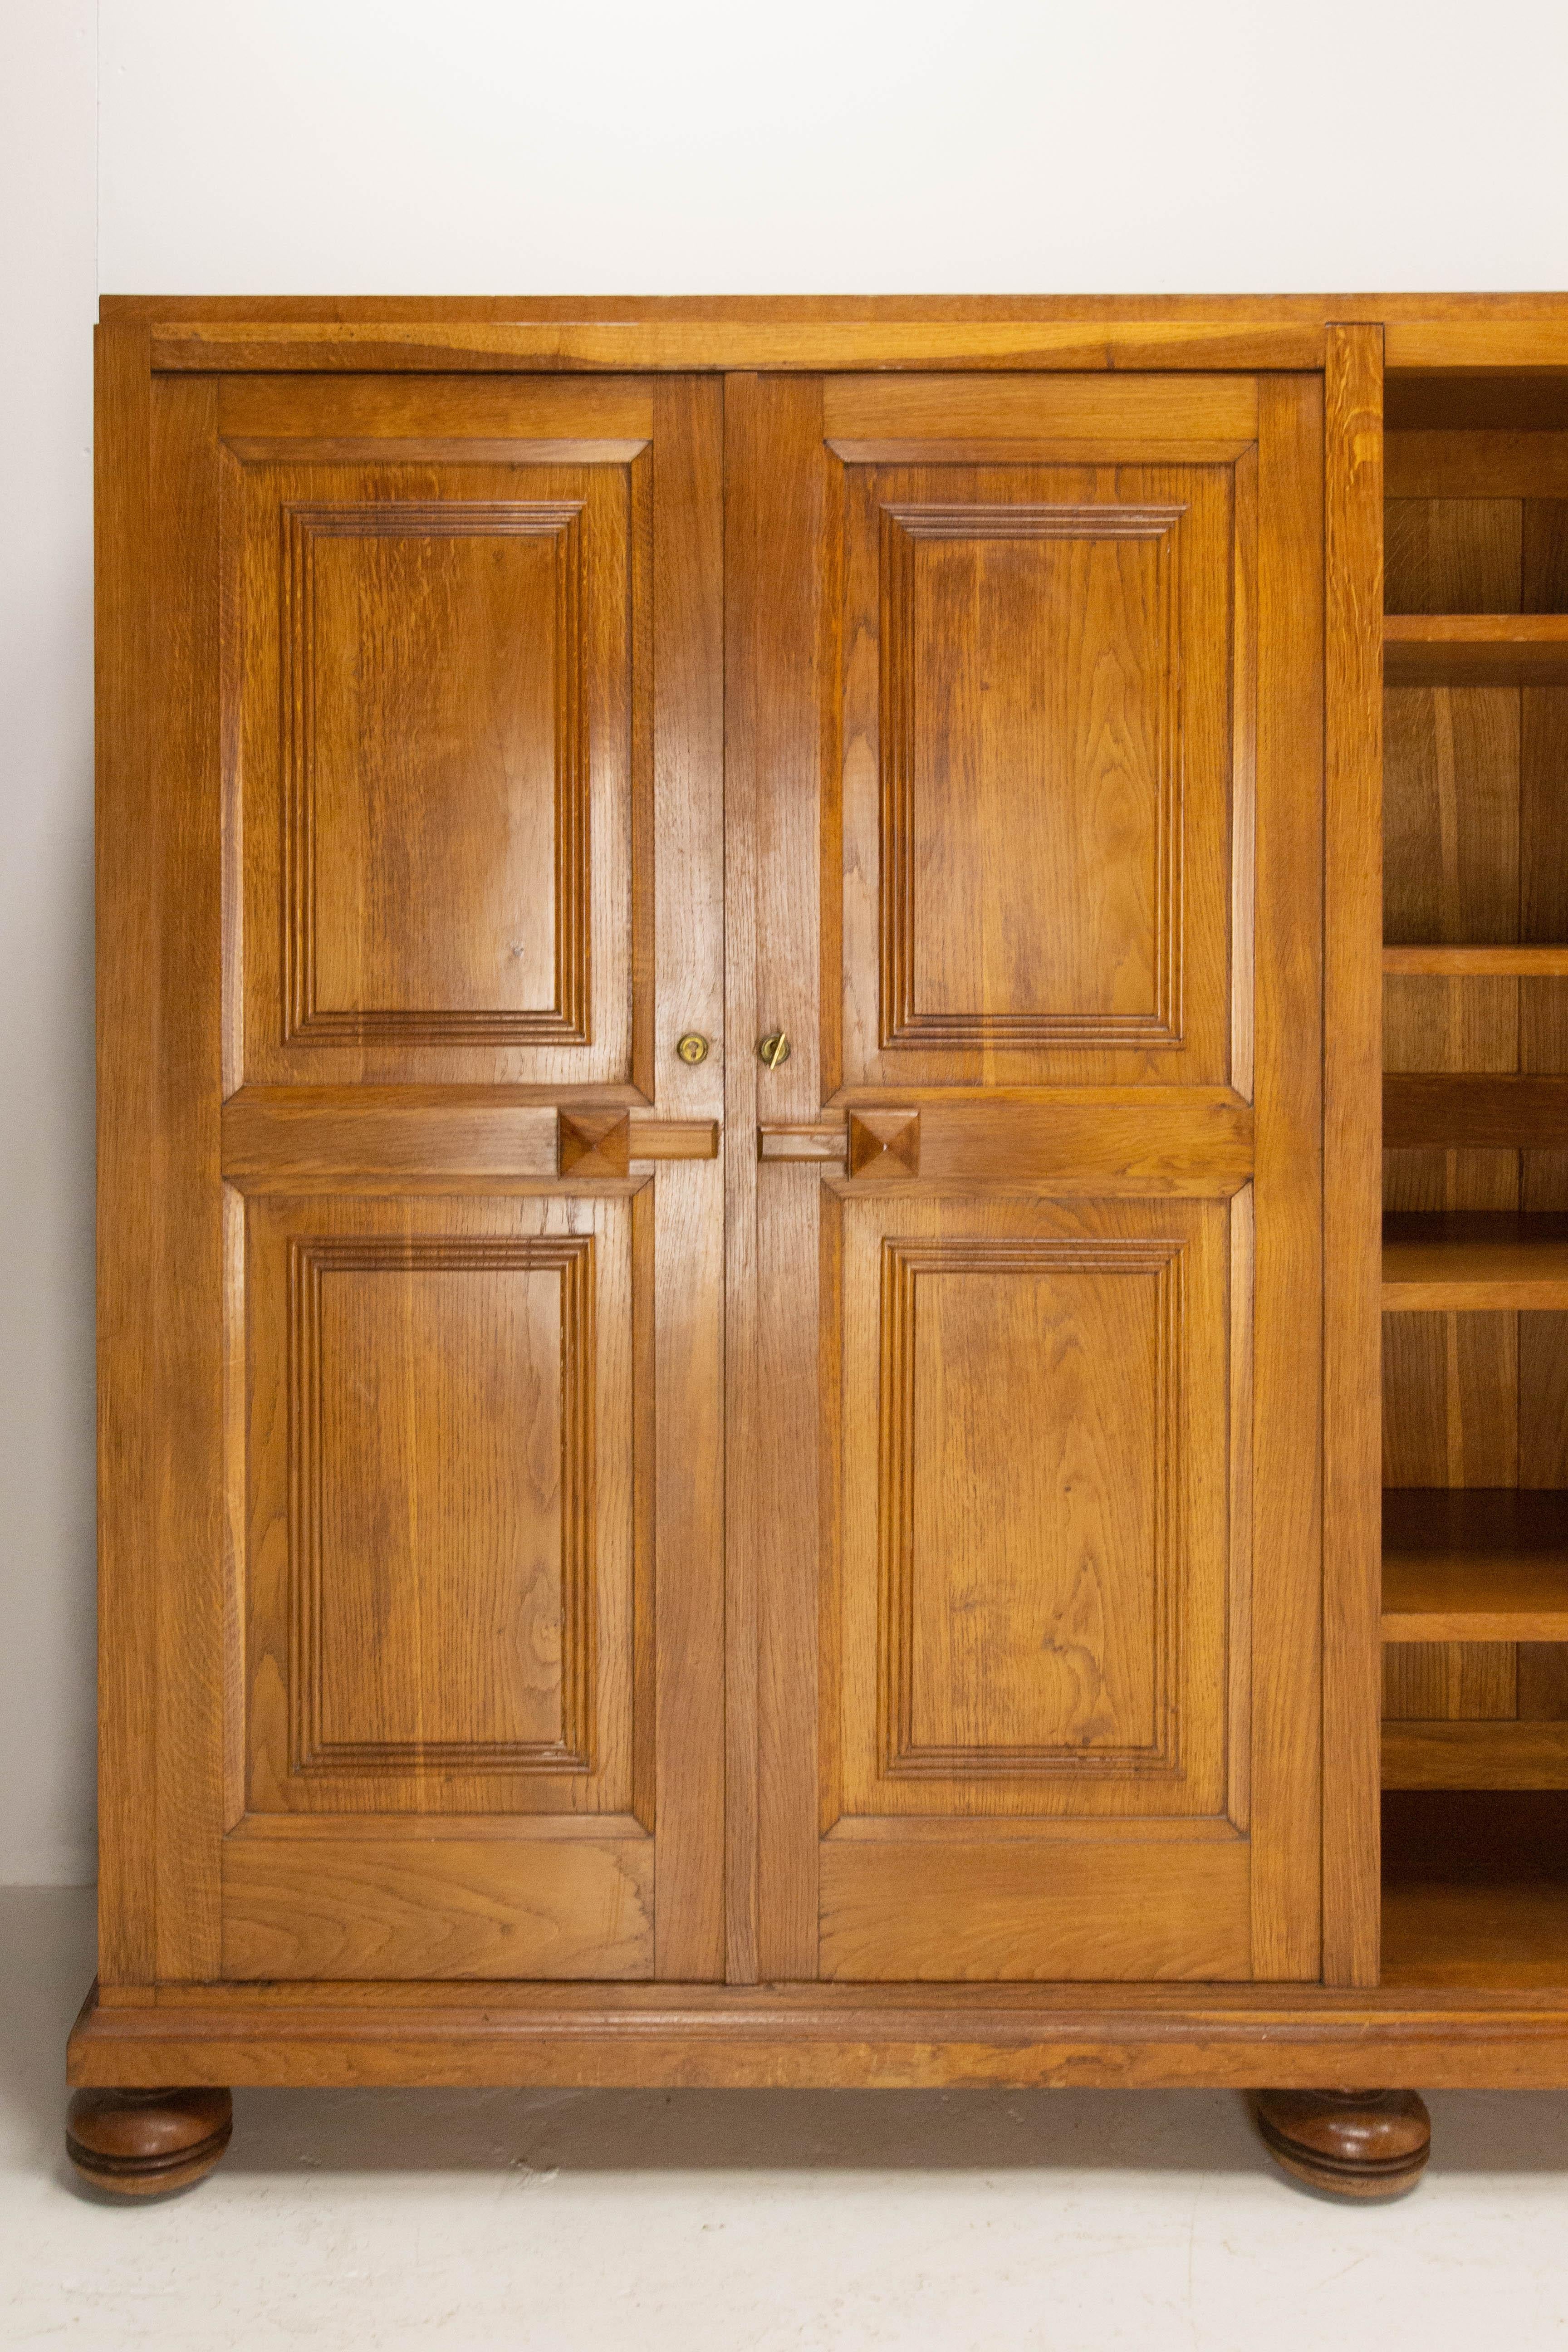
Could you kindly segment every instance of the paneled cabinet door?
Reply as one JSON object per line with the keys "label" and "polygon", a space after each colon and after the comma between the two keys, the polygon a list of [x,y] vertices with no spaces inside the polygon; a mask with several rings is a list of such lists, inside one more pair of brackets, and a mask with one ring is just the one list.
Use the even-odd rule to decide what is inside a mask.
{"label": "paneled cabinet door", "polygon": [[1319,1972],[1321,734],[1321,392],[1315,377],[922,377],[733,382],[729,394],[731,861],[756,879],[754,906],[731,904],[733,1020],[791,1040],[789,1057],[732,1066],[731,1119],[758,1131],[757,1160],[732,1159],[737,1223],[755,1293],[732,1292],[731,1560],[735,1679],[732,1968],[759,1979],[1305,1979]]}
{"label": "paneled cabinet door", "polygon": [[[159,1971],[170,1978],[710,1977],[722,1975],[721,1176],[721,393],[716,382],[347,376],[162,379],[153,398],[159,816],[169,889],[170,1218],[184,1255],[164,1265],[166,1415],[189,1507],[168,1545]],[[677,1053],[685,1032],[713,1040],[705,1059]]]}

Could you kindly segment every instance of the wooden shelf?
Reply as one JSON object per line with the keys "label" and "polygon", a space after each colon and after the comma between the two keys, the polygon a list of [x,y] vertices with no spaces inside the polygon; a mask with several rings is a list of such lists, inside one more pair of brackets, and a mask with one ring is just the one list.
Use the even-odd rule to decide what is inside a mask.
{"label": "wooden shelf", "polygon": [[1510,1990],[1568,1987],[1568,1883],[1542,1878],[1497,1883],[1438,1880],[1398,1882],[1384,1887],[1381,1983],[1385,1987],[1487,1987]]}
{"label": "wooden shelf", "polygon": [[1383,1984],[1386,1985],[1485,1985],[1500,1990],[1568,1986],[1568,1792],[1426,1791],[1386,1795],[1383,1801]]}
{"label": "wooden shelf", "polygon": [[1384,975],[1429,976],[1450,978],[1479,976],[1552,977],[1568,975],[1568,945],[1384,945]]}
{"label": "wooden shelf", "polygon": [[1568,1076],[1430,1073],[1387,1074],[1384,1081],[1383,1142],[1386,1149],[1568,1149]]}
{"label": "wooden shelf", "polygon": [[1384,1495],[1382,1637],[1385,1643],[1472,1642],[1568,1642],[1568,1493],[1506,1488],[1389,1489]]}
{"label": "wooden shelf", "polygon": [[1396,1213],[1384,1219],[1382,1304],[1384,1311],[1479,1311],[1521,1309],[1568,1309],[1568,1215],[1464,1213],[1445,1214]]}
{"label": "wooden shelf", "polygon": [[1389,614],[1384,620],[1384,682],[1388,687],[1546,686],[1568,684],[1568,614],[1457,615]]}
{"label": "wooden shelf", "polygon": [[1381,1783],[1384,1790],[1562,1791],[1568,1789],[1568,1721],[1506,1718],[1396,1718],[1385,1720],[1382,1728]]}

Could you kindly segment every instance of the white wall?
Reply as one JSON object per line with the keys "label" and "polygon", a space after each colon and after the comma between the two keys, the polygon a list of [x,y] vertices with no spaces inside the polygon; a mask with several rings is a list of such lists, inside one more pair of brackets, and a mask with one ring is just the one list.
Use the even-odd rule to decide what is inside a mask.
{"label": "white wall", "polygon": [[73,1879],[90,1869],[90,1594],[89,338],[95,289],[176,292],[1246,290],[1561,288],[1568,284],[1568,186],[1561,112],[1568,77],[1568,13],[1559,1],[1327,0],[1315,10],[1250,0],[800,0],[765,11],[738,0],[100,0],[96,60],[92,0],[10,0],[0,18],[0,310],[12,341],[0,373],[0,1879]]}
{"label": "white wall", "polygon": [[89,327],[95,307],[93,6],[90,0],[16,1],[0,17],[0,1880],[71,1882],[92,1876],[92,1595],[91,398]]}

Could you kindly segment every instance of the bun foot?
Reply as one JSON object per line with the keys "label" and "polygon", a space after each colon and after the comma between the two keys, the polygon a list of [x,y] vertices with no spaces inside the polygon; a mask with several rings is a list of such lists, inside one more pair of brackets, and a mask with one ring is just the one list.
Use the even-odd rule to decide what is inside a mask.
{"label": "bun foot", "polygon": [[74,2094],[68,2111],[66,2142],[68,2157],[79,2176],[97,2189],[119,2196],[149,2196],[193,2184],[216,2166],[228,2146],[232,2126],[232,2099],[226,2088],[161,2088],[145,2090],[87,2089]]}
{"label": "bun foot", "polygon": [[1397,2197],[1414,2187],[1426,2166],[1430,2151],[1430,2118],[1423,2099],[1414,2092],[1331,2089],[1265,2091],[1257,2095],[1256,2111],[1263,2141],[1279,2165],[1310,2187],[1341,2197],[1371,2200]]}

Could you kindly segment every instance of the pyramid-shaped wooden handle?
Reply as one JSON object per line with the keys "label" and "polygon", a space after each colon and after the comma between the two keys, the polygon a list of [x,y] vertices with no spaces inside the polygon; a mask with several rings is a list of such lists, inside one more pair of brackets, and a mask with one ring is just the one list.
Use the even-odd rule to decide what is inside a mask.
{"label": "pyramid-shaped wooden handle", "polygon": [[630,1144],[630,1115],[624,1110],[558,1112],[558,1173],[581,1178],[626,1177],[629,1171]]}
{"label": "pyramid-shaped wooden handle", "polygon": [[919,1174],[920,1116],[918,1110],[877,1112],[849,1112],[848,1117],[848,1167],[851,1176],[868,1175],[898,1176]]}

